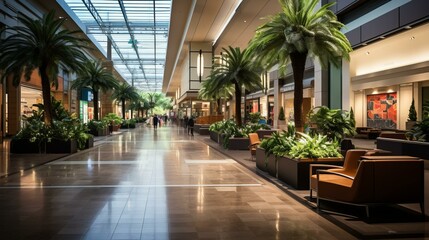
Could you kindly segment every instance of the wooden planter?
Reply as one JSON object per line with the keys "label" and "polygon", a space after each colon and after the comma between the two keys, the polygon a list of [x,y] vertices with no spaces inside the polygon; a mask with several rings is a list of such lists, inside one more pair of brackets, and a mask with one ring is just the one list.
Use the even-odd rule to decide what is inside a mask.
{"label": "wooden planter", "polygon": [[36,142],[32,142],[31,143],[29,139],[16,139],[12,138],[10,144],[10,152],[13,153],[19,153],[17,154],[26,153],[43,153],[45,149],[45,143],[43,142],[40,143]]}
{"label": "wooden planter", "polygon": [[309,189],[309,181],[310,175],[309,170],[310,164],[317,164],[321,163],[322,164],[343,165],[343,158],[330,158],[308,159],[294,159],[286,157],[278,157],[278,178],[287,184],[296,189],[300,190],[304,190]]}
{"label": "wooden planter", "polygon": [[52,139],[51,142],[46,142],[46,153],[76,153],[78,148],[77,145],[77,141],[73,139],[71,140],[65,141],[56,139]]}

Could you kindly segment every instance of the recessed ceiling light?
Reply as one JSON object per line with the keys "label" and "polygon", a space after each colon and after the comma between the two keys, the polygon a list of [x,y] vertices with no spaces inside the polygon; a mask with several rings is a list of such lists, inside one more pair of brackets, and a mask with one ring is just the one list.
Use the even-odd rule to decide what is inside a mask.
{"label": "recessed ceiling light", "polygon": [[368,51],[367,50],[366,55],[370,55],[370,52]]}
{"label": "recessed ceiling light", "polygon": [[413,36],[409,38],[411,39],[409,40],[414,40],[416,38]]}
{"label": "recessed ceiling light", "polygon": [[244,20],[244,24],[245,23],[248,21]]}

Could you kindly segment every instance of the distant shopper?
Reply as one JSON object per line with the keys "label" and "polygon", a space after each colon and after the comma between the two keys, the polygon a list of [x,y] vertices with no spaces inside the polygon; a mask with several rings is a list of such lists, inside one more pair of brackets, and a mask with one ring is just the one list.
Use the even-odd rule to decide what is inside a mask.
{"label": "distant shopper", "polygon": [[188,136],[189,134],[190,132],[193,137],[194,120],[192,116],[191,116],[188,121],[187,125],[188,129]]}
{"label": "distant shopper", "polygon": [[153,121],[154,129],[157,129],[159,120],[157,116],[158,115],[154,115],[153,117]]}
{"label": "distant shopper", "polygon": [[189,120],[186,114],[184,117],[184,128],[187,128],[188,122]]}

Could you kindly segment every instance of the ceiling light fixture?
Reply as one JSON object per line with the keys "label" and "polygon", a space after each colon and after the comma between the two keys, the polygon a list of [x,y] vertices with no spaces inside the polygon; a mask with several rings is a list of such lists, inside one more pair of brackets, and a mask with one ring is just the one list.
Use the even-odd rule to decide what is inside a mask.
{"label": "ceiling light fixture", "polygon": [[204,59],[203,54],[201,49],[200,48],[199,53],[197,57],[197,74],[199,78],[199,82],[201,82],[201,79],[203,75],[204,71]]}

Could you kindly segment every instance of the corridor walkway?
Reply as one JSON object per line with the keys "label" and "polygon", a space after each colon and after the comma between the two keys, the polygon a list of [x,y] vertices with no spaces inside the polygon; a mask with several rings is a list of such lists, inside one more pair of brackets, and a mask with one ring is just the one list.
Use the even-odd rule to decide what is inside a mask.
{"label": "corridor walkway", "polygon": [[91,149],[0,179],[0,239],[103,239],[246,239],[354,239],[351,235],[296,201],[273,185],[204,143],[200,137],[186,135],[183,128],[171,127],[163,127],[156,130],[144,126],[107,139],[102,143]]}

